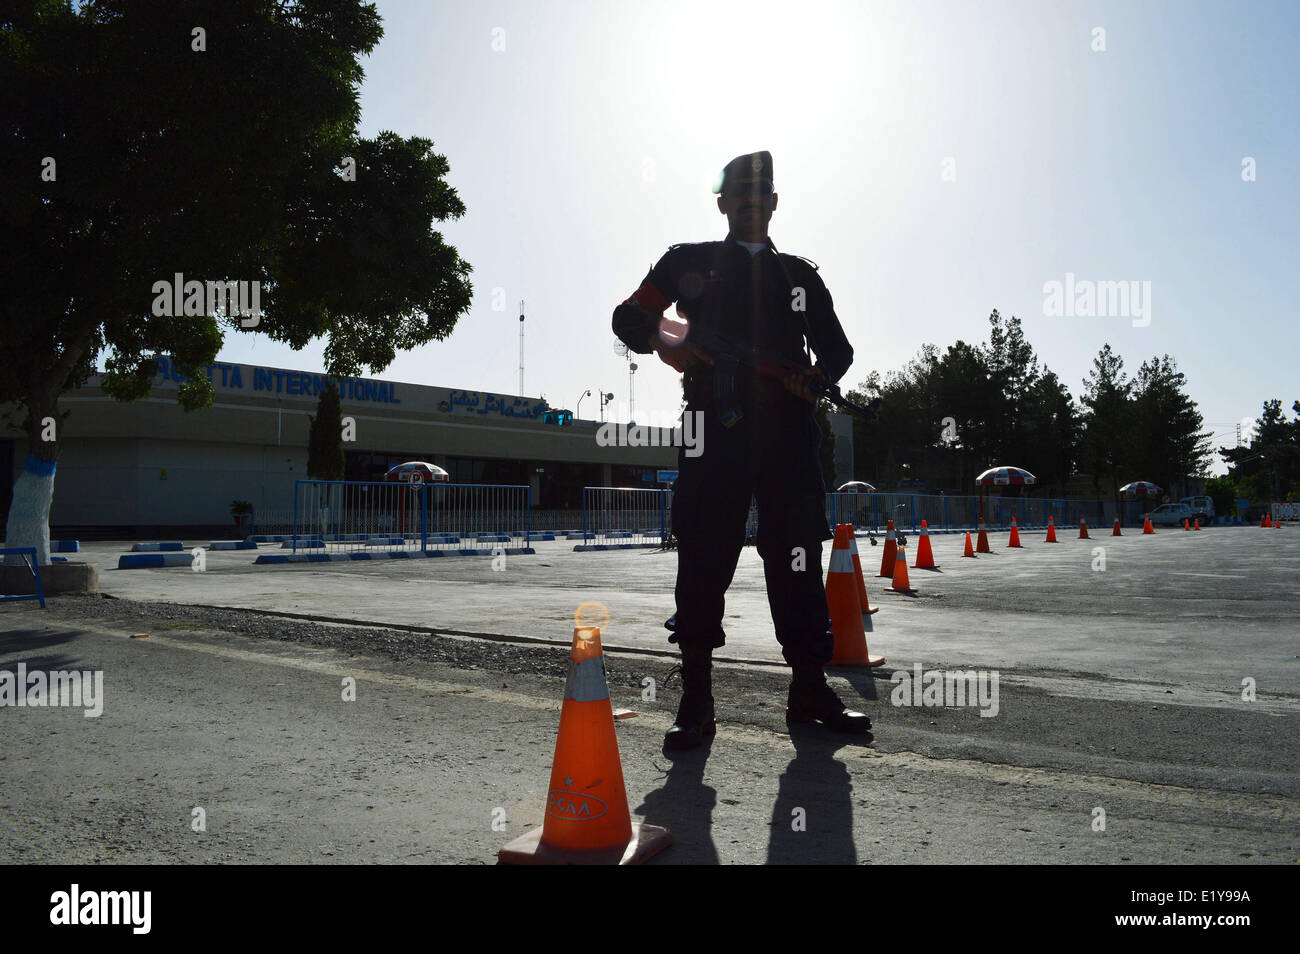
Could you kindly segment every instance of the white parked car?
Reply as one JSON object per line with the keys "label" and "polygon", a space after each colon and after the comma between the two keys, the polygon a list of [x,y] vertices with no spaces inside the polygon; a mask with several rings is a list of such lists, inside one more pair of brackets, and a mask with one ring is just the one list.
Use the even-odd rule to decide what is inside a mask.
{"label": "white parked car", "polygon": [[1184,520],[1191,521],[1194,516],[1192,508],[1184,503],[1172,503],[1162,505],[1150,513],[1151,520],[1154,525],[1182,527]]}

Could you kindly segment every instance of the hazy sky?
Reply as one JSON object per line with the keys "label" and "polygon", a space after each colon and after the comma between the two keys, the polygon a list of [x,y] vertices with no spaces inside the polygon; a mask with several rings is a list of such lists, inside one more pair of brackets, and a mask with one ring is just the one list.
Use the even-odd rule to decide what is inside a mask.
{"label": "hazy sky", "polygon": [[[518,301],[527,300],[525,393],[574,410],[584,390],[581,417],[598,417],[597,389],[628,402],[628,362],[613,352],[610,315],[672,242],[718,240],[727,232],[709,189],[720,167],[737,153],[770,149],[780,201],[770,232],[779,248],[817,261],[857,357],[842,383],[855,386],[872,370],[897,370],[926,342],[982,341],[991,309],[1021,318],[1032,346],[1078,397],[1094,354],[1109,341],[1133,374],[1144,359],[1167,352],[1176,359],[1218,443],[1232,444],[1234,422],[1257,415],[1265,398],[1300,398],[1297,339],[1300,3],[787,2],[464,2],[458,0],[379,0],[386,34],[364,67],[362,135],[388,130],[433,139],[469,212],[440,230],[473,267],[474,303],[451,339],[402,356],[379,376],[399,381],[518,394]],[[1067,279],[1150,282],[1149,323],[1140,318],[1045,315],[1044,283]],[[231,335],[221,359],[319,371],[322,347],[295,353],[258,335]],[[637,418],[676,412],[679,376],[648,355],[635,376]],[[1244,158],[1254,159],[1256,181],[1243,181]]]}

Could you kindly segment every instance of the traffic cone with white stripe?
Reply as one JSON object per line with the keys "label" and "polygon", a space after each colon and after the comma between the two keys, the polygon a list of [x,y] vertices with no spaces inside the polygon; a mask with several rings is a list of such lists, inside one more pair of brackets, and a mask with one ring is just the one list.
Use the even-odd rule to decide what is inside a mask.
{"label": "traffic cone with white stripe", "polygon": [[1154,534],[1154,528],[1150,518],[1149,512],[1145,517],[1144,525],[1142,533],[1145,535],[1148,534]]}
{"label": "traffic cone with white stripe", "polygon": [[598,628],[575,627],[543,826],[515,839],[497,852],[499,862],[522,864],[631,864],[643,862],[671,844],[672,834],[663,827],[631,822]]}
{"label": "traffic cone with white stripe", "polygon": [[886,660],[882,657],[874,657],[869,654],[863,622],[863,607],[858,591],[860,577],[854,568],[850,544],[853,529],[848,525],[840,525],[837,529],[825,585],[828,613],[834,638],[831,665],[872,667],[882,665]]}
{"label": "traffic cone with white stripe", "polygon": [[979,553],[991,553],[984,521],[981,517],[979,521],[976,552]]}
{"label": "traffic cone with white stripe", "polygon": [[855,574],[858,593],[862,613],[867,615],[875,613],[879,609],[870,607],[861,565],[860,555],[856,545],[853,524],[837,525],[835,540],[839,541],[841,532],[846,534],[847,543],[850,550]]}
{"label": "traffic cone with white stripe", "polygon": [[1112,536],[1122,536],[1120,520],[1118,514],[1115,519],[1112,534]]}
{"label": "traffic cone with white stripe", "polygon": [[887,521],[887,530],[880,571],[876,576],[881,577],[892,578],[897,549],[897,545],[894,524],[892,519]]}
{"label": "traffic cone with white stripe", "polygon": [[1058,542],[1055,531],[1054,522],[1054,517],[1049,515],[1049,522],[1047,530],[1045,542],[1048,543],[1056,543]]}
{"label": "traffic cone with white stripe", "polygon": [[911,596],[916,596],[916,590],[910,586],[906,557],[905,548],[899,547],[899,558],[895,560],[894,573],[889,591],[898,592]]}
{"label": "traffic cone with white stripe", "polygon": [[1090,539],[1087,528],[1086,519],[1081,517],[1080,526],[1079,539]]}
{"label": "traffic cone with white stripe", "polygon": [[1199,524],[1199,517],[1195,517],[1193,529],[1195,531],[1199,531],[1201,528]]}
{"label": "traffic cone with white stripe", "polygon": [[1011,519],[1011,526],[1009,540],[1007,546],[1010,548],[1022,548],[1017,527],[1016,519],[1013,515]]}
{"label": "traffic cone with white stripe", "polygon": [[929,537],[927,520],[923,519],[920,531],[916,561],[912,568],[939,569],[934,560],[931,544]]}

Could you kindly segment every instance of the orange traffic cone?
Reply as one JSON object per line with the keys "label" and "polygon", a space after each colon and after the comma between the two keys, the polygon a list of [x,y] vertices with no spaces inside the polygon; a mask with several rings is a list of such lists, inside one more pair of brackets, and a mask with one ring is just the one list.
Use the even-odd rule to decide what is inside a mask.
{"label": "orange traffic cone", "polygon": [[912,568],[939,569],[935,563],[929,538],[927,521],[923,519],[921,528],[916,560]]}
{"label": "orange traffic cone", "polygon": [[982,517],[979,522],[977,538],[977,543],[976,552],[981,553],[991,553],[984,522]]}
{"label": "orange traffic cone", "polygon": [[[860,577],[854,568],[849,542],[852,538],[852,526],[841,525],[837,529],[826,580],[827,607],[834,639],[831,665],[878,667],[885,662],[884,657],[872,657],[868,651],[863,620],[863,612],[858,591]],[[846,526],[849,534],[843,533]]]}
{"label": "orange traffic cone", "polygon": [[1198,531],[1201,529],[1199,522],[1199,517],[1196,517],[1194,523],[1193,530]]}
{"label": "orange traffic cone", "polygon": [[1115,519],[1112,536],[1122,536],[1121,530],[1120,519],[1118,514]]}
{"label": "orange traffic cone", "polygon": [[964,547],[963,557],[975,558],[975,554],[972,547],[972,542],[970,533],[968,530],[965,535],[965,549]]}
{"label": "orange traffic cone", "polygon": [[672,836],[666,828],[640,823],[631,823],[598,628],[575,627],[543,826],[513,840],[497,853],[501,863],[536,864],[627,864],[643,862],[671,844]]}
{"label": "orange traffic cone", "polygon": [[1008,547],[1023,548],[1019,538],[1018,529],[1016,522],[1016,518],[1012,517]]}
{"label": "orange traffic cone", "polygon": [[1058,542],[1055,531],[1054,522],[1054,517],[1049,516],[1049,524],[1047,530],[1045,542],[1050,543],[1056,543]]}
{"label": "orange traffic cone", "polygon": [[1155,531],[1150,518],[1149,512],[1145,517],[1144,527],[1142,532],[1144,535],[1149,534],[1154,534]]}
{"label": "orange traffic cone", "polygon": [[1190,531],[1190,526],[1189,522],[1186,517],[1184,520],[1184,531]]}
{"label": "orange traffic cone", "polygon": [[1269,521],[1268,514],[1266,513],[1261,517],[1260,527],[1263,528],[1267,527],[1269,525]]}
{"label": "orange traffic cone", "polygon": [[862,570],[859,551],[856,546],[853,524],[843,524],[836,527],[835,541],[839,542],[841,532],[846,534],[847,544],[851,554],[859,600],[861,605],[861,612],[868,615],[877,612],[878,608],[870,608]]}
{"label": "orange traffic cone", "polygon": [[916,590],[910,587],[905,549],[900,548],[899,557],[895,562],[891,586],[887,589],[907,595],[916,595]]}
{"label": "orange traffic cone", "polygon": [[897,545],[893,520],[888,520],[886,538],[883,551],[880,571],[876,576],[881,577],[892,578],[897,549]]}
{"label": "orange traffic cone", "polygon": [[1086,519],[1081,517],[1080,526],[1079,539],[1090,539],[1087,528]]}

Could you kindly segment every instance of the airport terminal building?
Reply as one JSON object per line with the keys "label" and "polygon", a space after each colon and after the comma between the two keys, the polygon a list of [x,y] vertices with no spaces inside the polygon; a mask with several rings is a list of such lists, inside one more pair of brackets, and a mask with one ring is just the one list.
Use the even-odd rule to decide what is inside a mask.
{"label": "airport terminal building", "polygon": [[[133,404],[118,403],[102,391],[98,376],[60,398],[61,410],[71,412],[61,426],[61,444],[50,523],[53,537],[150,537],[232,533],[231,501],[249,500],[259,512],[287,512],[294,506],[294,480],[306,478],[309,427],[326,374],[218,362],[205,370],[216,388],[212,407],[187,414],[176,401],[178,374],[168,358],[160,356],[153,394]],[[382,480],[389,466],[419,459],[445,468],[454,483],[527,485],[534,509],[581,510],[583,486],[660,487],[657,471],[676,468],[677,448],[671,446],[599,446],[596,437],[601,422],[566,420],[541,399],[362,378],[338,379],[343,417],[355,421],[355,440],[344,442],[347,480]],[[25,435],[10,423],[0,434],[0,491],[5,513],[28,450]],[[667,445],[670,432],[663,430],[661,444]]]}

